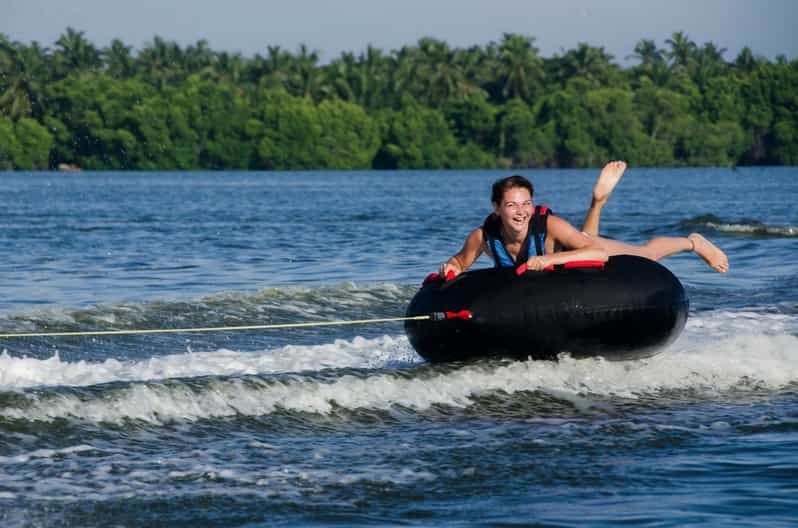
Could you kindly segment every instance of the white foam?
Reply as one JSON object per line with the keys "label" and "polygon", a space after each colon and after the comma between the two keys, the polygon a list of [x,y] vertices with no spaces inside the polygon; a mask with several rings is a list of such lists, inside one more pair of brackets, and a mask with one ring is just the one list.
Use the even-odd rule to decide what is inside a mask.
{"label": "white foam", "polygon": [[384,372],[363,376],[343,375],[330,382],[296,375],[278,380],[246,379],[210,380],[198,387],[176,382],[167,384],[140,383],[104,392],[102,398],[83,399],[71,394],[29,397],[29,404],[19,408],[7,408],[0,413],[8,418],[47,421],[59,418],[72,418],[97,422],[119,422],[130,419],[154,423],[235,416],[262,416],[281,410],[329,414],[337,408],[389,410],[398,406],[423,411],[435,405],[467,407],[481,394],[499,391],[511,394],[521,391],[545,391],[580,408],[597,405],[592,395],[619,396],[633,399],[665,389],[690,389],[713,393],[745,384],[776,388],[798,381],[798,338],[792,335],[740,335],[706,344],[696,344],[685,338],[670,351],[646,360],[627,362],[608,362],[600,359],[576,360],[566,357],[558,362],[526,361],[498,365],[476,364],[445,372],[425,371],[418,375]]}
{"label": "white foam", "polygon": [[[13,357],[6,352],[0,353],[0,389],[19,389],[48,386],[87,386],[112,382],[159,380],[205,376],[231,376],[316,371],[326,368],[378,368],[394,362],[417,363],[421,361],[404,336],[385,336],[375,339],[357,337],[350,341],[340,340],[327,344],[309,346],[291,345],[277,349],[251,352],[241,352],[224,349],[210,352],[191,352],[154,357],[141,361],[120,361],[112,358],[101,362],[80,361],[70,362],[62,361],[58,354],[43,360],[25,357]],[[674,348],[690,352],[697,347],[712,349],[714,343],[732,336],[741,336],[744,340],[732,346],[745,347],[744,342],[755,342],[755,336],[781,336],[798,333],[798,318],[792,315],[759,312],[751,310],[704,312],[689,318],[685,332]],[[767,347],[766,343],[757,342],[755,346]]]}
{"label": "white foam", "polygon": [[13,357],[4,351],[0,356],[0,388],[15,389],[39,386],[86,386],[109,382],[153,380],[202,376],[224,376],[266,374],[286,372],[315,371],[326,368],[377,368],[392,361],[415,362],[421,361],[404,337],[385,336],[375,339],[357,337],[351,341],[337,340],[333,343],[313,346],[300,346],[290,345],[279,349],[254,352],[241,352],[226,350],[207,352],[195,352],[153,357],[143,361],[120,361],[112,358],[101,362],[64,362],[57,354],[45,360]]}
{"label": "white foam", "polygon": [[[385,336],[375,339],[358,338],[315,346],[290,346],[264,352],[238,352],[225,350],[158,357],[139,362],[61,362],[57,355],[44,361],[0,354],[0,385],[15,388],[47,385],[84,386],[112,381],[131,382],[129,386],[104,388],[100,396],[81,396],[71,393],[22,393],[28,401],[0,410],[0,415],[23,420],[51,420],[59,418],[115,422],[132,419],[156,423],[240,415],[253,416],[267,415],[279,409],[326,414],[336,409],[391,409],[397,406],[424,411],[437,404],[464,408],[485,392],[545,391],[580,408],[600,405],[592,395],[604,395],[634,398],[670,389],[693,389],[712,393],[739,386],[752,386],[777,389],[798,381],[798,318],[792,315],[741,310],[704,312],[691,318],[683,335],[666,352],[646,360],[623,362],[563,358],[558,362],[527,361],[502,364],[476,364],[453,370],[392,371],[340,376],[330,381],[297,374],[273,379],[268,374],[314,372],[328,367],[373,369],[388,366],[409,366],[420,362],[404,336]],[[191,384],[179,381],[152,381],[198,376],[219,377]],[[244,375],[266,375],[262,377],[224,379]]]}
{"label": "white foam", "polygon": [[708,341],[735,335],[768,335],[795,334],[798,330],[798,318],[793,315],[763,312],[750,309],[731,311],[719,311],[703,312],[688,319],[685,334],[692,340]]}
{"label": "white foam", "polygon": [[748,234],[765,234],[769,235],[791,237],[798,236],[798,227],[789,225],[778,226],[774,225],[739,223],[727,223],[707,222],[703,225],[721,232]]}

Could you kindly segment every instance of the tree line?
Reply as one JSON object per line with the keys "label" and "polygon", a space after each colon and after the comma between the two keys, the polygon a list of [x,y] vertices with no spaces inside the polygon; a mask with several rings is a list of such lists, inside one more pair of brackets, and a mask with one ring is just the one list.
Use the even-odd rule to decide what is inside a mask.
{"label": "tree line", "polygon": [[184,47],[159,37],[136,52],[119,39],[100,49],[81,32],[68,27],[51,48],[32,43],[13,42],[0,33],[0,169],[54,169],[63,164],[101,170],[280,169],[379,169],[596,166],[609,159],[622,158],[637,166],[798,165],[798,61],[779,56],[773,61],[757,56],[746,46],[732,61],[724,58],[726,50],[710,42],[699,45],[682,32],[674,33],[660,48],[653,40],[641,39],[627,59],[631,65],[622,68],[604,48],[583,44],[548,58],[540,56],[534,37],[507,33],[497,43],[456,49],[432,37],[387,53],[371,45],[359,53],[347,52],[323,65],[318,52],[301,45],[294,53],[273,45],[253,57],[211,50],[205,40]]}

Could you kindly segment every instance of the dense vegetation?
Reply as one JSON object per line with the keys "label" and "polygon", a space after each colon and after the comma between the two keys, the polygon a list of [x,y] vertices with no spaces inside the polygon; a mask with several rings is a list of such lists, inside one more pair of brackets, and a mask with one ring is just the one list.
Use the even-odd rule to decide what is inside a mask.
{"label": "dense vegetation", "polygon": [[631,66],[621,68],[603,48],[584,44],[549,58],[541,57],[532,37],[506,33],[500,42],[458,50],[430,37],[388,54],[371,46],[358,55],[348,52],[326,64],[320,64],[318,53],[301,46],[295,54],[273,46],[254,58],[210,50],[205,40],[185,47],[158,37],[138,52],[119,40],[100,50],[78,31],[68,28],[51,49],[0,38],[0,169],[46,169],[69,163],[88,169],[320,169],[490,167],[592,167],[612,158],[623,158],[635,165],[679,165],[798,164],[798,61],[762,59],[746,48],[731,62],[714,43],[697,44],[679,31],[660,48],[651,40],[640,40],[630,57]]}

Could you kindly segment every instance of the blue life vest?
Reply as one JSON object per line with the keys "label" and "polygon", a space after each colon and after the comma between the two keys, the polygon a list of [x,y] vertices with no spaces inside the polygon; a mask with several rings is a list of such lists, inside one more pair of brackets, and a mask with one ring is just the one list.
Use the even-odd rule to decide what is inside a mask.
{"label": "blue life vest", "polygon": [[516,267],[528,261],[532,243],[534,242],[535,254],[541,256],[545,254],[545,241],[547,233],[547,219],[549,214],[554,214],[546,205],[538,205],[530,219],[527,237],[519,252],[517,257],[514,261],[505,247],[501,235],[501,218],[493,212],[485,220],[482,227],[485,240],[496,267]]}

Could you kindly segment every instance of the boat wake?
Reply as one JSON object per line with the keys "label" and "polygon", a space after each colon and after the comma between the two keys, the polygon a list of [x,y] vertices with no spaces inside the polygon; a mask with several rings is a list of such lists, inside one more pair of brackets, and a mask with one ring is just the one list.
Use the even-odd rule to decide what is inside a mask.
{"label": "boat wake", "polygon": [[441,408],[478,410],[536,395],[530,405],[537,410],[553,398],[564,406],[584,410],[622,402],[648,405],[660,399],[694,401],[730,391],[752,394],[789,388],[798,383],[798,318],[791,315],[735,311],[701,313],[690,320],[683,336],[663,354],[644,360],[612,363],[601,359],[575,360],[565,355],[558,361],[486,361],[457,365],[426,365],[412,350],[404,336],[385,336],[374,339],[357,338],[316,346],[289,346],[257,352],[224,350],[153,357],[145,361],[63,362],[56,356],[42,360],[0,354],[0,420],[50,422],[62,419],[90,422],[124,423],[131,420],[154,424],[189,421],[268,416],[277,413],[310,413],[334,417],[363,412],[438,412]]}
{"label": "boat wake", "polygon": [[687,229],[696,228],[705,228],[728,234],[761,238],[765,237],[792,238],[798,237],[798,226],[790,225],[769,225],[753,219],[742,219],[730,221],[722,219],[713,215],[700,215],[681,222],[681,226]]}
{"label": "boat wake", "polygon": [[306,346],[290,345],[271,350],[244,352],[223,349],[209,352],[190,352],[152,357],[142,361],[122,361],[112,358],[101,362],[78,361],[74,362],[63,361],[58,354],[43,360],[25,357],[14,357],[5,351],[0,355],[0,389],[10,389],[49,386],[83,387],[115,382],[151,381],[208,376],[237,376],[288,373],[314,372],[325,369],[356,368],[364,369],[410,365],[421,361],[403,337],[384,336],[376,339],[357,337],[350,341],[340,340],[327,344]]}

